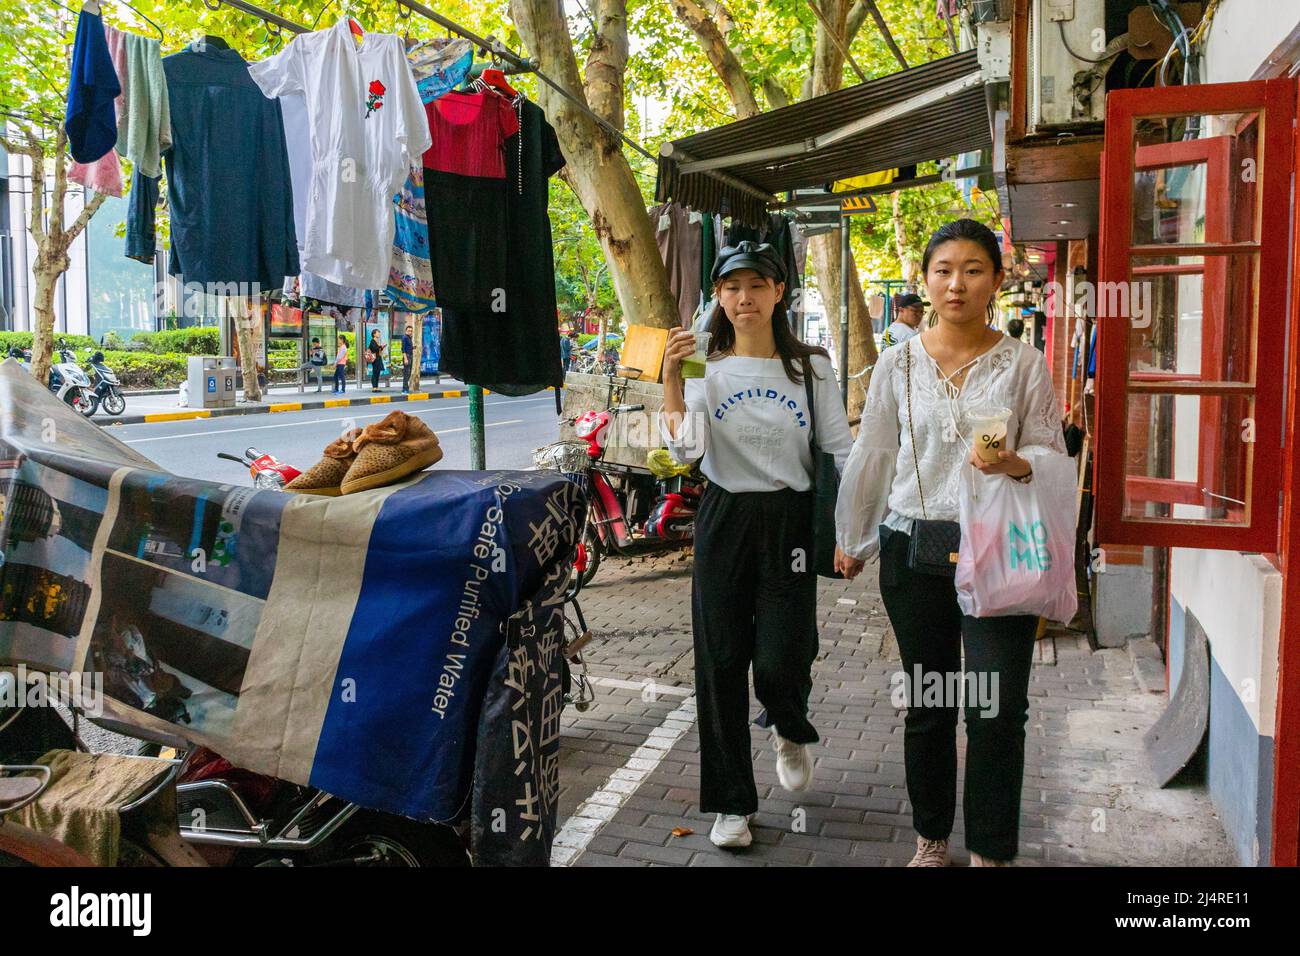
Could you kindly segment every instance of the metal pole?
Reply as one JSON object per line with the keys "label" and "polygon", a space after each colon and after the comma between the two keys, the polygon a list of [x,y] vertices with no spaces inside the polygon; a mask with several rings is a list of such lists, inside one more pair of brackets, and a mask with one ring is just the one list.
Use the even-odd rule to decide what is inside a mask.
{"label": "metal pole", "polygon": [[840,384],[843,405],[847,408],[849,375],[848,347],[849,339],[849,267],[851,259],[849,225],[850,217],[841,212],[840,220],[841,240],[840,314]]}
{"label": "metal pole", "polygon": [[485,453],[484,398],[482,386],[470,384],[469,389],[469,402],[468,406],[470,429],[470,446],[471,460],[470,465],[473,470],[486,470]]}

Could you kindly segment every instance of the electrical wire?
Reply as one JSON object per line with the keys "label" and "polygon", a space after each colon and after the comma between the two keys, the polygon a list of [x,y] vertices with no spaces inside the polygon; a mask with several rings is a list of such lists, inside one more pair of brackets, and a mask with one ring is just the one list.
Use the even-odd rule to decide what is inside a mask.
{"label": "electrical wire", "polygon": [[1063,21],[1058,20],[1057,24],[1063,46],[1070,55],[1076,59],[1085,62],[1095,64],[1103,63],[1113,58],[1118,53],[1096,59],[1080,55],[1071,48],[1067,39],[1064,28]]}

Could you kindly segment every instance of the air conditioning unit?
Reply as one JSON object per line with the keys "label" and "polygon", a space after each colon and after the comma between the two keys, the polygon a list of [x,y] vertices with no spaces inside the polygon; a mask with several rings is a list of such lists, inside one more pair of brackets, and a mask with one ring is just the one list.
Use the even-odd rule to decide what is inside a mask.
{"label": "air conditioning unit", "polygon": [[970,24],[978,24],[1001,21],[1006,22],[1011,20],[1013,13],[1013,0],[964,0],[963,4],[968,11]]}
{"label": "air conditioning unit", "polygon": [[977,55],[986,83],[1009,81],[1011,73],[1011,23],[1006,21],[988,21],[979,23],[976,28],[976,43]]}
{"label": "air conditioning unit", "polygon": [[1104,117],[1104,73],[1091,61],[1099,58],[1106,45],[1104,0],[1031,0],[1029,21],[1027,91],[1027,133],[1046,132],[1103,122]]}

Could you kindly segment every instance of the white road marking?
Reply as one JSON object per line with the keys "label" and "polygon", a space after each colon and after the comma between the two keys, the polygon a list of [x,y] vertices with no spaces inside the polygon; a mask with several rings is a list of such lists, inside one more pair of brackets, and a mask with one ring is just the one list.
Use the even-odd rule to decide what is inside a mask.
{"label": "white road marking", "polygon": [[[696,704],[693,692],[651,732],[642,746],[631,754],[624,765],[613,772],[603,785],[586,799],[560,829],[553,842],[550,861],[553,866],[569,866],[577,859],[595,837],[657,767],[675,744],[691,727],[696,719]],[[632,682],[620,682],[639,689],[642,685]]]}
{"label": "white road marking", "polygon": [[656,695],[661,694],[671,696],[690,696],[695,691],[689,686],[682,686],[662,685],[648,679],[644,681],[635,681],[609,677],[592,677],[589,681],[596,685],[641,691],[645,689],[648,683],[652,685]]}
{"label": "white road marking", "polygon": [[[355,421],[371,419],[381,419],[391,412],[392,408],[377,414],[344,416],[282,423],[186,433],[127,440],[123,440],[125,444],[130,444],[193,437],[200,437],[323,423],[339,423],[349,418]],[[429,412],[468,409],[468,405],[446,407],[437,407],[420,410],[417,415]],[[542,401],[553,402],[553,398],[522,400],[518,404]],[[501,422],[496,424],[507,424],[516,422]],[[507,403],[494,403],[494,405],[503,405]]]}

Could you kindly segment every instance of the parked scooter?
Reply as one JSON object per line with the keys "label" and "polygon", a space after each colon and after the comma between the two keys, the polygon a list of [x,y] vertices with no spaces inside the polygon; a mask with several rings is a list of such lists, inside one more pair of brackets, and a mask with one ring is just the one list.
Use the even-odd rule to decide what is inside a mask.
{"label": "parked scooter", "polygon": [[[103,351],[94,351],[90,359],[91,369],[94,378],[92,395],[97,409],[101,408],[109,415],[120,415],[125,411],[126,403],[120,387],[120,381],[114,372],[106,366]],[[85,352],[92,352],[88,347]]]}
{"label": "parked scooter", "polygon": [[57,352],[60,361],[52,364],[50,371],[49,386],[54,394],[80,414],[88,418],[94,414],[98,404],[94,397],[89,378],[86,373],[77,363],[75,353],[67,347],[63,340],[59,340]]}
{"label": "parked scooter", "polygon": [[584,586],[593,578],[605,553],[628,557],[681,549],[693,545],[694,519],[705,484],[705,480],[652,456],[653,469],[615,464],[604,460],[607,431],[618,415],[644,410],[644,404],[618,405],[628,382],[616,385],[611,375],[610,399],[605,411],[590,411],[563,421],[573,426],[576,437],[587,441],[587,454],[591,460],[589,508],[575,570]]}

